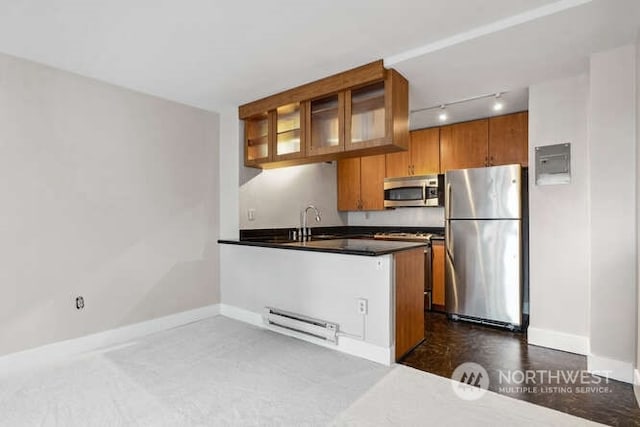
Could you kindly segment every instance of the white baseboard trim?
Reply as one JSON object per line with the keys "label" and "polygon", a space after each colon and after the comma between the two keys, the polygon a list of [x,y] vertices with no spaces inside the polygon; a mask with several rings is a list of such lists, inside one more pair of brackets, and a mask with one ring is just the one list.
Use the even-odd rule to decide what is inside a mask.
{"label": "white baseboard trim", "polygon": [[527,338],[528,344],[550,348],[582,355],[588,355],[590,348],[589,338],[585,336],[574,335],[551,330],[529,327],[527,330]]}
{"label": "white baseboard trim", "polygon": [[638,406],[640,406],[640,370],[635,368],[634,373],[634,391],[636,399]]}
{"label": "white baseboard trim", "polygon": [[337,345],[283,328],[265,325],[261,314],[226,304],[220,304],[220,314],[227,317],[269,330],[285,335],[299,339],[327,348],[338,351],[388,366],[391,366],[395,361],[395,351],[394,347],[386,348],[347,337],[340,337]]}
{"label": "white baseboard trim", "polygon": [[633,373],[634,371],[632,363],[594,355],[587,355],[587,370],[592,373],[598,375],[611,378],[620,381],[633,384]]}
{"label": "white baseboard trim", "polygon": [[0,376],[28,369],[32,369],[65,361],[85,353],[134,340],[147,335],[185,325],[200,320],[218,315],[220,311],[219,303],[154,319],[133,324],[97,333],[54,343],[35,348],[6,355],[0,357]]}
{"label": "white baseboard trim", "polygon": [[226,304],[220,304],[220,314],[226,317],[240,321],[260,327],[265,327],[261,314],[250,311]]}

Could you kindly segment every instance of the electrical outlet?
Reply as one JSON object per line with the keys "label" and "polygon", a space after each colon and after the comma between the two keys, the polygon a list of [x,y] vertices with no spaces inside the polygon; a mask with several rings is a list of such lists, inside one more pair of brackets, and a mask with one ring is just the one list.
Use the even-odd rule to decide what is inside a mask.
{"label": "electrical outlet", "polygon": [[367,299],[363,298],[359,298],[358,301],[358,314],[365,315],[368,313],[368,303]]}
{"label": "electrical outlet", "polygon": [[82,296],[78,296],[76,299],[76,309],[78,310],[82,310],[84,307],[84,299]]}
{"label": "electrical outlet", "polygon": [[254,221],[255,219],[256,210],[254,209],[248,209],[247,212],[248,220],[250,221]]}

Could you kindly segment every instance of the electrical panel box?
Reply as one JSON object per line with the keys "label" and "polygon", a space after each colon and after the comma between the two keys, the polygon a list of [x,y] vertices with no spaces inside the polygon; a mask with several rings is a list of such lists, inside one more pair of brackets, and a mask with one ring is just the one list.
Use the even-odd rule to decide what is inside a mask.
{"label": "electrical panel box", "polygon": [[536,185],[544,185],[567,184],[571,182],[571,143],[565,143],[553,145],[535,147],[535,179]]}

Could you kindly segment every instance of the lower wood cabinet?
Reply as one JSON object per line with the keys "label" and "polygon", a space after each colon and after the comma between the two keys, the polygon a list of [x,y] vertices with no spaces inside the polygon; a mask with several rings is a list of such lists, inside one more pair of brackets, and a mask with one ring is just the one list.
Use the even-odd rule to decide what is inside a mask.
{"label": "lower wood cabinet", "polygon": [[433,276],[432,295],[432,309],[438,311],[445,311],[445,250],[444,241],[440,240],[432,240],[432,272]]}
{"label": "lower wood cabinet", "polygon": [[384,210],[384,201],[383,186],[385,174],[385,155],[377,155],[364,157],[343,159],[338,161],[337,170],[338,202],[338,210],[342,211],[373,210]]}
{"label": "lower wood cabinet", "polygon": [[397,361],[417,345],[424,340],[424,302],[423,298],[424,288],[424,248],[420,248],[399,252],[394,255],[395,263],[395,356]]}

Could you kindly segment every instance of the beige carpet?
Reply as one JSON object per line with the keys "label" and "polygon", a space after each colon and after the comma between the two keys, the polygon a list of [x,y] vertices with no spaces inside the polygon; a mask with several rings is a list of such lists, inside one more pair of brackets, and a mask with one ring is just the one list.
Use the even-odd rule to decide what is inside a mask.
{"label": "beige carpet", "polygon": [[544,408],[490,393],[475,402],[466,402],[454,395],[449,380],[401,366],[390,368],[220,316],[152,335],[131,343],[85,354],[58,365],[0,377],[0,426],[293,426],[360,425],[366,426],[479,425],[585,425],[586,421]]}
{"label": "beige carpet", "polygon": [[479,399],[472,401],[462,400],[454,393],[451,380],[404,366],[398,365],[349,408],[337,417],[332,424],[338,426],[423,426],[427,425],[448,426],[565,426],[596,426],[600,424],[543,407],[489,392]]}

